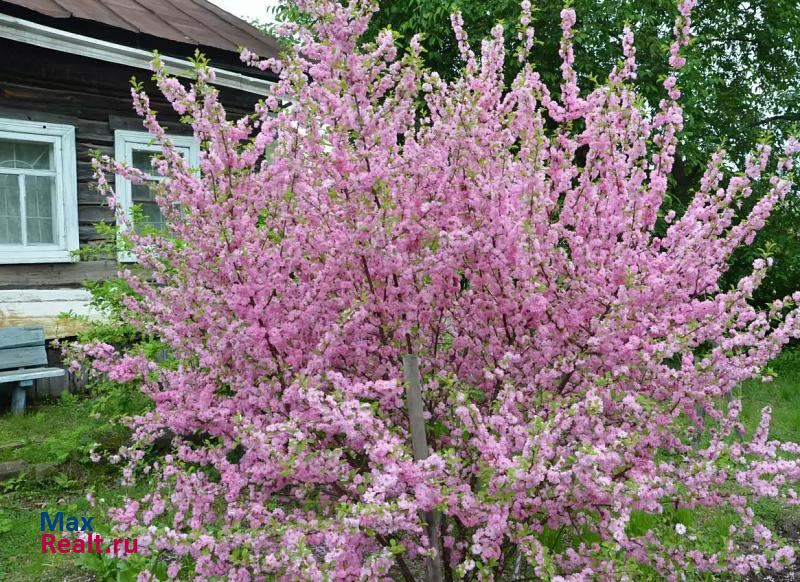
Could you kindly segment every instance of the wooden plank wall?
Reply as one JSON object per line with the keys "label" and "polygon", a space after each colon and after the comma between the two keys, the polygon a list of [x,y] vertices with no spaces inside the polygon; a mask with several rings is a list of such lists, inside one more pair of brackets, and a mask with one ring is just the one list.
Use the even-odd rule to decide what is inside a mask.
{"label": "wooden plank wall", "polygon": [[[150,72],[6,40],[0,39],[0,117],[73,125],[76,129],[76,148],[80,243],[82,248],[100,240],[95,224],[102,220],[113,221],[113,214],[92,186],[91,150],[100,150],[103,154],[113,155],[115,129],[143,130],[141,122],[131,107],[130,80],[132,76],[144,82],[151,99],[151,106],[159,112],[159,117],[169,130],[177,134],[192,133],[178,119],[151,80]],[[109,279],[117,275],[118,265],[114,259],[61,264],[0,265],[0,290],[30,289],[79,288],[84,281]],[[55,396],[66,390],[81,390],[85,381],[68,373],[66,377],[36,381],[31,394],[32,398]],[[258,96],[230,89],[222,89],[220,98],[233,116],[249,113]],[[49,366],[62,366],[60,351],[48,345],[47,351]],[[0,408],[7,397],[6,390],[0,390]]]}
{"label": "wooden plank wall", "polygon": [[[158,111],[163,124],[172,132],[178,134],[192,133],[189,129],[178,122],[178,118],[156,88],[148,71],[0,39],[0,118],[21,119],[73,125],[76,129],[76,148],[80,245],[84,247],[100,240],[95,224],[101,221],[113,222],[113,214],[99,194],[92,188],[91,150],[99,150],[104,154],[113,155],[115,129],[145,130],[132,108],[129,82],[133,76],[144,82],[151,99],[151,107]],[[0,289],[76,287],[86,280],[100,280],[116,276],[117,266],[114,260],[101,261],[85,261],[74,264],[0,265]],[[250,112],[258,96],[230,89],[222,89],[221,99],[233,116]]]}

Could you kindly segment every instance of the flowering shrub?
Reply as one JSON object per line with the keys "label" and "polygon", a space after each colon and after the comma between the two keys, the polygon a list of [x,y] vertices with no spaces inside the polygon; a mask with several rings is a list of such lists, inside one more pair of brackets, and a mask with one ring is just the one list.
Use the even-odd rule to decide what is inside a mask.
{"label": "flowering shrub", "polygon": [[[501,26],[473,54],[458,14],[452,20],[465,65],[460,78],[447,84],[425,68],[418,38],[400,55],[388,29],[372,45],[359,42],[374,7],[366,1],[299,0],[314,28],[285,27],[299,41],[281,62],[242,55],[250,64],[279,73],[281,81],[249,118],[228,120],[203,62],[190,88],[155,66],[160,89],[193,127],[202,148],[200,171],[190,168],[172,146],[143,92],[134,88],[134,103],[163,152],[153,165],[166,178],[157,198],[169,225],[168,236],[127,233],[133,249],[151,278],[126,277],[134,292],[126,301],[125,319],[161,339],[169,351],[168,365],[97,342],[77,348],[97,372],[117,382],[139,381],[155,407],[133,421],[137,443],[127,451],[126,476],[153,475],[151,492],[115,513],[119,531],[139,538],[144,552],[168,560],[170,577],[297,580],[420,579],[421,556],[440,555],[446,579],[676,579],[680,574],[782,568],[795,554],[753,517],[752,502],[764,496],[795,502],[800,446],[768,440],[769,411],[751,440],[740,440],[739,401],[722,399],[744,379],[770,375],[763,368],[800,329],[795,294],[760,312],[747,303],[771,263],[765,257],[732,289],[718,287],[730,253],[751,241],[776,203],[788,194],[797,140],[789,140],[782,154],[763,143],[733,177],[722,152],[713,157],[692,204],[682,217],[660,214],[682,126],[677,78],[690,32],[692,0],[680,3],[663,101],[654,108],[636,98],[629,82],[637,74],[632,32],[623,32],[623,58],[604,84],[582,96],[573,69],[573,10],[563,10],[562,86],[553,94],[528,65],[506,86]],[[401,373],[404,353],[420,356],[430,457],[413,460]],[[682,516],[696,508],[735,514],[718,547],[691,532]],[[115,202],[107,177],[112,171],[136,180],[138,172],[102,158],[97,163],[98,186]],[[529,1],[524,0],[519,31],[523,64],[534,43]],[[441,548],[430,548],[422,516],[435,510],[441,517]],[[153,460],[145,454],[147,444],[174,434],[174,454]],[[736,210],[762,180],[770,190],[745,217]]]}

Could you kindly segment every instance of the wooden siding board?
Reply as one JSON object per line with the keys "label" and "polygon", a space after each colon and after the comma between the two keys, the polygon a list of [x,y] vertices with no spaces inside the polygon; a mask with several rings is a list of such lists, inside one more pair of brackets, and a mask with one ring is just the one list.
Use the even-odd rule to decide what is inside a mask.
{"label": "wooden siding board", "polygon": [[100,233],[95,225],[79,225],[79,240],[82,248],[86,247],[89,243],[106,240],[101,233]]}
{"label": "wooden siding board", "polygon": [[84,261],[77,263],[26,265],[0,265],[0,290],[25,289],[42,289],[67,286],[78,287],[85,281],[93,281],[104,280],[116,277],[120,266],[114,261],[108,261]]}
{"label": "wooden siding board", "polygon": [[107,206],[93,205],[79,205],[79,224],[95,224],[101,221],[104,221],[108,223],[113,223],[115,220],[114,212]]}
{"label": "wooden siding board", "polygon": [[79,207],[82,206],[108,206],[104,196],[91,187],[88,183],[78,184],[77,199]]}

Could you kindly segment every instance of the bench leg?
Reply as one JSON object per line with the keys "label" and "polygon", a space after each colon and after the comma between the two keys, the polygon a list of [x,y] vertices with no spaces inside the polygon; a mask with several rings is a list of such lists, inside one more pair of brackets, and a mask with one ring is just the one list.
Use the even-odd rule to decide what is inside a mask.
{"label": "bench leg", "polygon": [[33,382],[32,380],[25,380],[17,383],[13,390],[11,408],[13,414],[22,414],[25,410],[27,389],[32,386]]}

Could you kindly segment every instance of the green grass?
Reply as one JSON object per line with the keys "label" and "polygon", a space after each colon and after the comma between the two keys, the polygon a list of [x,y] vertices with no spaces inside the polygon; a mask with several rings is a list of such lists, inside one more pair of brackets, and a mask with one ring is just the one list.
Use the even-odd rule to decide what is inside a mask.
{"label": "green grass", "polygon": [[[89,462],[87,456],[88,447],[97,440],[112,444],[122,436],[91,415],[91,402],[68,396],[55,403],[32,406],[24,416],[0,415],[0,444],[23,441],[25,446],[12,450],[0,450],[0,461],[24,460],[32,464],[43,463],[55,464],[46,475],[34,475],[32,471],[18,478],[0,483],[0,581],[29,582],[38,581],[89,580],[93,579],[78,567],[73,555],[43,554],[41,548],[40,515],[42,511],[63,511],[67,514],[93,517],[94,530],[101,533],[111,529],[105,513],[125,496],[137,493],[121,487],[115,470]],[[91,491],[98,503],[92,508],[85,497]]]}
{"label": "green grass", "polygon": [[770,431],[770,438],[787,442],[800,442],[800,350],[791,350],[781,354],[770,366],[778,373],[774,381],[766,384],[756,381],[745,382],[734,394],[741,399],[743,404],[742,419],[751,435],[760,420],[762,409],[767,406],[772,407],[772,417]]}
{"label": "green grass", "polygon": [[23,415],[17,416],[6,414],[0,417],[0,444],[16,442],[24,442],[23,448],[0,450],[0,462],[19,459],[23,459],[31,463],[64,463],[80,449],[86,449],[98,438],[106,435],[110,432],[100,419],[92,417],[89,400],[83,400],[67,395],[55,404],[47,404],[29,407],[29,411]]}
{"label": "green grass", "polygon": [[[767,406],[771,408],[770,438],[786,442],[800,442],[800,349],[786,351],[772,362],[771,367],[778,373],[774,381],[767,383],[756,381],[747,381],[733,394],[742,400],[742,419],[750,437],[761,419],[761,410]],[[755,503],[754,509],[758,518],[771,528],[776,528],[783,533],[791,536],[796,540],[800,538],[800,506],[788,507],[779,501],[772,499],[763,499]]]}

